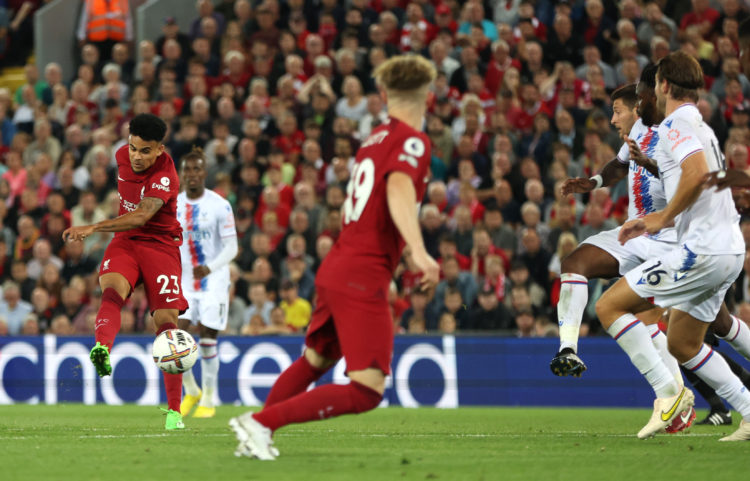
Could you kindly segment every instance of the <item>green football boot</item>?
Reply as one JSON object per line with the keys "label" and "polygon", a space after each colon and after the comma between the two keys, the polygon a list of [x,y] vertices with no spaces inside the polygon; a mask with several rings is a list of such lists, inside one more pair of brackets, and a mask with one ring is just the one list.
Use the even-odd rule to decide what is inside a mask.
{"label": "green football boot", "polygon": [[112,371],[109,355],[109,350],[107,346],[97,342],[90,352],[90,358],[96,369],[97,373],[100,377],[111,375]]}
{"label": "green football boot", "polygon": [[165,429],[168,430],[184,429],[185,427],[182,416],[178,411],[165,409],[161,408],[166,414]]}

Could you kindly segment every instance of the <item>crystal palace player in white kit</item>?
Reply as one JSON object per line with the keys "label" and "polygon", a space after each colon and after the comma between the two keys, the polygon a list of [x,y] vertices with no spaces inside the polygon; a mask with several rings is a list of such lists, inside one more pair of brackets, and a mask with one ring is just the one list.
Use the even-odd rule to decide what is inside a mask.
{"label": "crystal palace player in white kit", "polygon": [[[624,274],[647,259],[675,249],[677,237],[674,229],[665,229],[653,236],[643,236],[621,245],[618,241],[620,227],[586,238],[574,252],[563,260],[558,314],[560,329],[560,351],[549,365],[556,375],[580,376],[587,368],[577,354],[578,335],[584,311],[588,301],[588,280],[593,277],[614,278]],[[661,209],[666,205],[664,191],[655,166],[646,158],[644,163],[632,158],[626,141],[617,156],[603,168],[601,174],[590,179],[580,178],[567,180],[563,186],[563,194],[588,192],[600,186],[614,185],[627,175],[629,196],[628,219],[636,219]],[[656,66],[648,66],[644,70],[637,86],[631,85],[619,88],[612,93],[613,107],[612,123],[622,136],[635,140],[646,155],[653,158],[658,139],[657,127],[662,118],[658,114],[654,93]],[[678,364],[668,353],[665,336],[659,332],[657,322],[663,309],[652,309],[638,314],[639,318],[648,324],[653,343],[676,378],[682,379]]]}
{"label": "crystal palace player in white kit", "polygon": [[185,190],[177,197],[177,217],[183,229],[183,242],[180,248],[182,263],[182,280],[183,292],[189,304],[189,308],[179,319],[180,328],[187,329],[189,323],[199,325],[202,381],[202,389],[198,387],[191,369],[183,374],[183,385],[187,391],[179,410],[184,417],[199,403],[192,417],[213,417],[215,413],[214,398],[217,392],[219,361],[217,354],[217,334],[226,328],[228,312],[230,280],[229,264],[238,252],[237,238],[234,217],[230,203],[213,191],[205,188],[206,169],[203,153],[196,148],[182,159],[180,172]]}
{"label": "crystal palace player in white kit", "polygon": [[[660,432],[682,411],[693,404],[693,392],[680,386],[660,361],[650,344],[641,342],[645,328],[632,314],[649,306],[646,298],[653,297],[657,306],[672,307],[667,335],[670,353],[686,368],[691,370],[741,413],[744,420],[737,432],[721,440],[729,441],[750,439],[750,394],[724,360],[703,342],[708,325],[716,317],[727,289],[734,281],[742,268],[745,246],[730,192],[703,191],[702,186],[706,173],[726,168],[715,136],[695,106],[703,80],[703,71],[695,59],[680,51],[668,55],[659,63],[656,80],[657,101],[666,116],[659,128],[659,149],[667,155],[656,157],[668,204],[664,209],[625,223],[619,232],[622,243],[647,233],[653,234],[674,223],[681,248],[649,260],[630,271],[599,299],[595,308],[602,324],[628,354],[635,366],[659,387],[651,419],[638,434],[642,439]],[[630,149],[637,151],[637,146],[633,144]]]}
{"label": "crystal palace player in white kit", "polygon": [[[577,354],[578,334],[583,314],[588,301],[588,279],[592,277],[613,278],[624,274],[650,258],[660,256],[677,248],[677,235],[673,228],[664,229],[654,235],[636,237],[623,245],[618,242],[619,227],[587,238],[562,264],[563,272],[558,314],[560,329],[560,351],[550,364],[553,373],[562,376],[567,375],[580,376],[587,368]],[[658,171],[648,158],[632,158],[626,141],[617,156],[604,167],[600,175],[590,179],[569,179],[563,186],[563,193],[588,192],[600,185],[614,185],[627,174],[629,192],[628,219],[636,219],[664,208],[667,203]],[[621,87],[612,93],[613,107],[612,123],[621,135],[633,139],[647,156],[655,157],[658,140],[658,126],[663,117],[658,111],[654,92],[656,67],[650,65],[644,69],[638,84]],[[664,366],[670,371],[679,384],[683,384],[679,364],[668,351],[666,336],[659,330],[658,321],[664,309],[652,307],[645,311],[636,313],[639,320],[648,326],[639,342],[652,344]],[[690,425],[696,416],[692,406],[665,430],[671,433],[682,430]],[[661,386],[647,374],[646,379],[659,396]]]}

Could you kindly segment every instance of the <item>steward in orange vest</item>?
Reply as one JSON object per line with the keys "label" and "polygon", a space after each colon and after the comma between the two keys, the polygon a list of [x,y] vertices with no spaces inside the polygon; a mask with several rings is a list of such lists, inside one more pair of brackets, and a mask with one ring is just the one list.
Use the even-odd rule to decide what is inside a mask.
{"label": "steward in orange vest", "polygon": [[86,0],[85,6],[87,15],[86,32],[86,40],[93,42],[103,42],[108,40],[117,42],[125,40],[126,34],[127,19],[129,14],[129,7],[128,0]]}

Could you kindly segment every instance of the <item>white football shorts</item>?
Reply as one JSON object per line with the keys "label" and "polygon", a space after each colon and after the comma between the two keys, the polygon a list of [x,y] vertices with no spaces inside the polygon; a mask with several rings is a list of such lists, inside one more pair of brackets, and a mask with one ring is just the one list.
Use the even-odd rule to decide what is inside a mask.
{"label": "white football shorts", "polygon": [[671,307],[687,313],[699,320],[710,323],[714,320],[724,299],[725,293],[736,279],[743,267],[744,256],[739,254],[711,255],[695,254],[683,245],[659,257],[648,260],[625,274],[625,278],[631,288],[640,296],[644,298],[654,297],[654,304],[664,307]]}
{"label": "white football shorts", "polygon": [[624,276],[625,274],[649,259],[658,258],[667,253],[678,248],[678,244],[670,242],[659,241],[645,235],[629,240],[622,246],[618,240],[618,236],[620,231],[620,227],[610,230],[601,232],[586,239],[581,243],[595,246],[605,251],[614,257],[618,261],[620,275]]}
{"label": "white football shorts", "polygon": [[187,300],[189,306],[185,313],[178,317],[181,319],[188,319],[194,325],[201,324],[206,327],[219,331],[223,331],[227,327],[228,315],[229,297],[227,291],[221,292],[216,292],[207,291],[196,293],[183,292],[184,296]]}

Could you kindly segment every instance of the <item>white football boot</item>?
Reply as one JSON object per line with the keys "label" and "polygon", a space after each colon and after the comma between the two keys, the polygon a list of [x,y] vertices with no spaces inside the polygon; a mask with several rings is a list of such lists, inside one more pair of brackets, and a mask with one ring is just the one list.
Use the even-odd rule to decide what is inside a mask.
{"label": "white football boot", "polygon": [[719,439],[719,441],[746,441],[750,440],[750,422],[748,422],[743,419],[740,423],[739,428],[732,434],[723,438]]}
{"label": "white football boot", "polygon": [[272,433],[270,429],[257,422],[252,416],[253,412],[248,412],[237,417],[230,419],[229,424],[233,431],[234,431],[239,442],[234,454],[238,457],[245,456],[262,460],[275,460],[279,453],[277,449],[273,446]]}
{"label": "white football boot", "polygon": [[664,432],[667,427],[671,425],[673,420],[694,405],[694,395],[692,391],[686,387],[682,387],[681,391],[677,395],[667,398],[657,398],[654,402],[654,410],[649,421],[637,434],[638,438],[642,439],[646,439],[653,436],[657,433]]}

